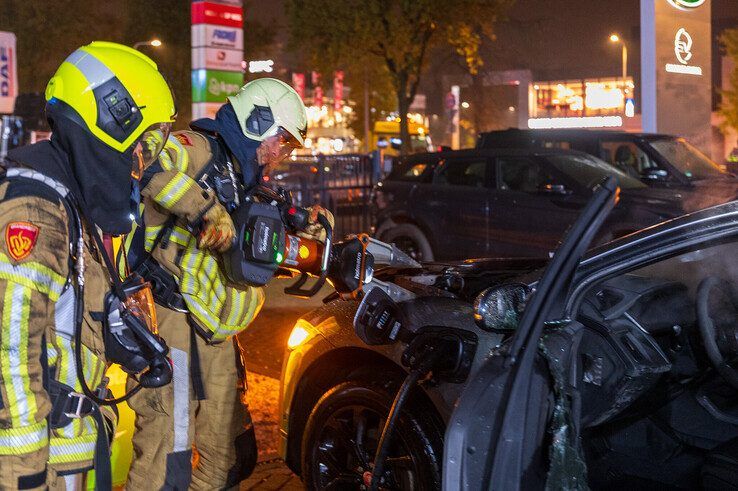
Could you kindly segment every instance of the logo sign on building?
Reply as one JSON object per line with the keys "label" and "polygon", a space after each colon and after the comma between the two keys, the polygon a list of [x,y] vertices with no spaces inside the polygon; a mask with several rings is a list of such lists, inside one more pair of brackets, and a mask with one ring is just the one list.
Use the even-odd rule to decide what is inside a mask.
{"label": "logo sign on building", "polygon": [[192,71],[193,102],[211,102],[224,103],[227,96],[237,93],[243,84],[243,74],[240,72],[234,72],[202,69]]}
{"label": "logo sign on building", "polygon": [[641,0],[641,20],[642,124],[644,131],[682,135],[704,150],[709,150],[711,137],[712,86],[711,73],[712,48],[711,15],[711,0]]}
{"label": "logo sign on building", "polygon": [[693,48],[693,39],[687,30],[682,27],[676,32],[674,40],[674,51],[677,63],[668,63],[664,66],[666,71],[672,73],[679,73],[687,75],[694,75],[701,76],[703,72],[701,67],[689,64],[693,57],[692,46]]}
{"label": "logo sign on building", "polygon": [[666,0],[670,3],[675,7],[681,9],[689,9],[696,8],[704,4],[707,0]]}
{"label": "logo sign on building", "polygon": [[193,70],[202,69],[236,71],[242,70],[242,51],[238,50],[232,50],[217,48],[206,48],[193,48],[192,53],[192,66]]}
{"label": "logo sign on building", "polygon": [[243,9],[240,7],[213,2],[193,2],[191,5],[192,24],[207,24],[224,26],[241,28],[243,24]]}
{"label": "logo sign on building", "polygon": [[17,79],[16,40],[15,34],[8,32],[0,32],[0,113],[13,113],[15,103],[15,99],[18,93]]}
{"label": "logo sign on building", "polygon": [[243,50],[243,29],[213,25],[201,24],[192,25],[192,48],[202,47],[219,48],[239,50]]}
{"label": "logo sign on building", "polygon": [[274,61],[270,59],[268,60],[253,60],[248,62],[248,69],[249,73],[271,73],[273,70]]}

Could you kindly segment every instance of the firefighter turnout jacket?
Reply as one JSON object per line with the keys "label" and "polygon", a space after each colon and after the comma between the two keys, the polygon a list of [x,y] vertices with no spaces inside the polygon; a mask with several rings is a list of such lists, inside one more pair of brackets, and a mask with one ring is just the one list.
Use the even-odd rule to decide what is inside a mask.
{"label": "firefighter turnout jacket", "polygon": [[[213,343],[221,342],[243,330],[256,316],[265,300],[262,288],[237,286],[226,279],[217,253],[197,248],[197,225],[212,206],[221,206],[212,178],[216,172],[229,172],[224,169],[218,170],[226,159],[222,149],[215,138],[192,131],[179,131],[170,136],[159,159],[160,166],[143,189],[145,228],[145,248],[162,268],[173,276],[186,308],[194,318],[201,334],[206,341]],[[235,186],[237,169],[231,168],[231,185]]]}
{"label": "firefighter turnout jacket", "polygon": [[[69,226],[71,219],[61,197],[69,191],[60,183],[29,169],[11,168],[0,184],[0,222],[4,243],[0,251],[0,421],[0,489],[45,489],[59,475],[79,473],[92,467],[99,428],[91,415],[79,414],[69,417],[81,404],[81,386],[77,376],[73,343],[75,324],[76,289],[72,286],[76,276],[71,255],[73,236]],[[109,288],[109,277],[100,254],[91,237],[85,232],[84,265],[84,316],[82,324],[82,344],[83,370],[89,387],[97,387],[103,379],[106,367],[102,334],[103,299]],[[69,389],[62,396],[49,389],[52,379]],[[112,422],[115,416],[109,411],[106,415]],[[58,415],[65,423],[60,427]]]}

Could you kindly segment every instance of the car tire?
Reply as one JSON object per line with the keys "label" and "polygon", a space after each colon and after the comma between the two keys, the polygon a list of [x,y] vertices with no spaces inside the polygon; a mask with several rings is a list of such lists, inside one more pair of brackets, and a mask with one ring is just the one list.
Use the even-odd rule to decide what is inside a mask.
{"label": "car tire", "polygon": [[[359,489],[363,483],[362,476],[371,469],[381,431],[395,396],[397,385],[390,383],[383,384],[358,381],[350,381],[339,384],[327,391],[314,406],[303,433],[301,472],[303,482],[308,489]],[[392,437],[389,458],[385,465],[392,480],[389,487],[416,490],[440,490],[443,446],[443,428],[433,418],[434,412],[411,397],[399,417]],[[364,439],[357,445],[360,426],[365,428]],[[351,425],[358,420],[364,420],[364,425],[356,424],[356,433]],[[343,432],[336,431],[338,427],[345,428]]]}
{"label": "car tire", "polygon": [[423,262],[434,261],[434,255],[429,242],[424,233],[416,226],[412,224],[404,223],[406,224],[399,224],[389,229],[383,233],[380,240],[389,243],[393,243],[400,249],[418,261]]}

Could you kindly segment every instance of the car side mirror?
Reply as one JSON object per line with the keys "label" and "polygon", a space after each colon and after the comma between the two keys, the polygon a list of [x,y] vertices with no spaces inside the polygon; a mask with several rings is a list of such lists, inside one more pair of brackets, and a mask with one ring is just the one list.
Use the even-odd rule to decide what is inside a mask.
{"label": "car side mirror", "polygon": [[656,168],[651,168],[646,170],[642,174],[642,178],[655,181],[663,181],[667,180],[668,174],[667,170]]}
{"label": "car side mirror", "polygon": [[539,187],[539,192],[545,194],[556,195],[563,196],[571,194],[571,191],[562,184],[558,184],[548,183],[549,184],[544,184]]}

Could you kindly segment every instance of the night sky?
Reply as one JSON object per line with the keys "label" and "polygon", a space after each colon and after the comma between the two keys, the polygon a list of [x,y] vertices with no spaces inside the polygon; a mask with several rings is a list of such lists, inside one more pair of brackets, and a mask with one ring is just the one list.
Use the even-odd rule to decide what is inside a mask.
{"label": "night sky", "polygon": [[[533,68],[535,78],[540,80],[584,77],[617,76],[620,72],[620,49],[608,42],[609,33],[618,32],[628,41],[632,51],[631,72],[637,73],[639,61],[637,57],[640,19],[639,0],[518,0],[508,14],[508,19],[497,26],[497,41],[485,55],[487,69],[512,69]],[[253,0],[248,5],[247,15],[276,28],[278,40],[286,41],[287,37],[282,0]],[[712,0],[714,25],[718,29],[733,26],[738,27],[738,0]],[[274,56],[280,58],[280,54],[275,51]]]}

